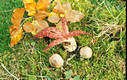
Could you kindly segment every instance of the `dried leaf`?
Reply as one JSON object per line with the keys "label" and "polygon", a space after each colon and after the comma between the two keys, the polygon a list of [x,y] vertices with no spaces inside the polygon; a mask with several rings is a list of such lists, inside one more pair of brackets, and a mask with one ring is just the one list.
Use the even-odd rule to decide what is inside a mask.
{"label": "dried leaf", "polygon": [[73,10],[72,9],[71,13],[67,14],[65,14],[66,19],[69,21],[74,23],[75,22],[79,22],[84,16],[84,14],[79,11]]}
{"label": "dried leaf", "polygon": [[64,12],[66,14],[70,13],[72,10],[71,5],[67,0],[67,2],[63,4]]}
{"label": "dried leaf", "polygon": [[23,31],[22,28],[18,29],[13,29],[13,32],[11,28],[13,27],[8,27],[10,28],[11,36],[11,47],[15,46],[20,40],[21,40]]}
{"label": "dried leaf", "polygon": [[35,0],[23,0],[24,3],[31,3],[35,2]]}
{"label": "dried leaf", "polygon": [[61,0],[58,0],[57,3],[57,5],[53,8],[53,12],[58,13],[64,13],[64,9],[60,1]]}
{"label": "dried leaf", "polygon": [[31,33],[35,31],[35,29],[32,23],[28,22],[24,24],[23,27],[26,32],[31,32]]}
{"label": "dried leaf", "polygon": [[68,20],[66,21],[75,22],[79,22],[84,16],[84,14],[79,11],[73,10],[72,11],[71,4],[68,2],[61,4],[60,0],[58,0],[57,5],[54,7],[53,12],[57,13],[58,15],[59,13],[59,17],[64,17]]}
{"label": "dried leaf", "polygon": [[33,23],[34,26],[36,30],[35,32],[37,33],[46,28],[49,27],[48,23],[46,21],[42,20],[35,20]]}
{"label": "dried leaf", "polygon": [[21,40],[23,31],[20,25],[20,23],[23,17],[24,13],[24,9],[22,8],[20,9],[15,9],[13,12],[13,16],[11,20],[13,24],[14,25],[9,27],[11,36],[11,47],[13,47],[15,45]]}
{"label": "dried leaf", "polygon": [[48,18],[48,21],[52,23],[58,23],[58,22],[60,19],[58,15],[59,14],[52,14],[54,15],[50,15]]}
{"label": "dried leaf", "polygon": [[[40,11],[46,11],[44,10],[48,9],[49,3],[50,5],[51,0],[39,0],[36,4],[35,0],[23,0],[26,11],[28,12],[28,16],[33,16],[34,15]],[[41,13],[39,13],[39,14],[40,14]]]}
{"label": "dried leaf", "polygon": [[42,10],[40,11],[48,9],[49,5],[51,1],[52,0],[38,0],[37,6],[36,7],[37,11],[39,11]]}
{"label": "dried leaf", "polygon": [[25,10],[28,12],[28,16],[31,16],[35,14],[36,12],[36,2],[34,1],[30,3],[28,3],[24,2]]}
{"label": "dried leaf", "polygon": [[15,9],[13,12],[13,17],[11,18],[11,22],[12,22],[14,26],[15,24],[15,27],[19,27],[19,25],[23,17],[24,13],[24,8],[20,8],[22,9]]}
{"label": "dried leaf", "polygon": [[49,15],[49,12],[44,11],[40,11],[34,15],[35,20],[44,19]]}

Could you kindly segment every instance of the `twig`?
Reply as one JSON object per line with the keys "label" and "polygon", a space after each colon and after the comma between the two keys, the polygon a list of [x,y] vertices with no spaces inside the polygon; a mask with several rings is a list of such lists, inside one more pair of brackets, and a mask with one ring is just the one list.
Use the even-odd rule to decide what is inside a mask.
{"label": "twig", "polygon": [[68,63],[68,62],[73,59],[76,55],[75,53],[74,55],[73,55],[69,58],[67,59],[66,64],[70,65]]}
{"label": "twig", "polygon": [[17,80],[20,80],[18,78],[9,72],[6,68],[2,62],[1,65],[5,70],[6,71],[13,77]]}

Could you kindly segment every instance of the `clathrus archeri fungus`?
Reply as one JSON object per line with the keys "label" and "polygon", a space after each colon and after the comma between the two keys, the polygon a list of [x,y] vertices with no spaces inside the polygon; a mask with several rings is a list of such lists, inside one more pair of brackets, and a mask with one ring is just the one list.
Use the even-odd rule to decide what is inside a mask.
{"label": "clathrus archeri fungus", "polygon": [[52,47],[53,47],[61,43],[69,43],[71,42],[67,39],[74,37],[73,36],[85,35],[89,35],[93,37],[94,36],[89,33],[87,33],[85,32],[80,30],[69,32],[67,24],[66,18],[62,17],[64,18],[61,19],[62,23],[63,32],[62,32],[58,29],[55,27],[49,27],[44,29],[38,33],[37,33],[36,37],[40,38],[47,37],[55,39],[55,40],[48,45],[44,50],[45,51],[51,48]]}

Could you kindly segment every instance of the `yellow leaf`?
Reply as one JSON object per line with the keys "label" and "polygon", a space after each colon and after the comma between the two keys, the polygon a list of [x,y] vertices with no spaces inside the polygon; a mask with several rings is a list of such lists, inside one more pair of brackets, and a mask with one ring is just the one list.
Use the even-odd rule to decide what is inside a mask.
{"label": "yellow leaf", "polygon": [[[20,29],[15,29],[11,34],[11,47],[15,46],[15,45],[21,40],[23,31],[21,27]],[[11,27],[10,26],[10,28],[11,28]]]}
{"label": "yellow leaf", "polygon": [[36,0],[23,0],[26,11],[28,12],[28,16],[32,16],[39,12],[40,11],[46,11],[44,10],[48,9],[49,3],[50,5],[51,0],[38,0],[37,4],[35,1]]}
{"label": "yellow leaf", "polygon": [[14,26],[15,25],[16,27],[20,27],[17,25],[19,25],[23,17],[24,13],[24,8],[20,8],[22,9],[16,9],[13,11],[13,15],[11,20]]}
{"label": "yellow leaf", "polygon": [[23,0],[24,3],[31,3],[35,2],[35,0]]}
{"label": "yellow leaf", "polygon": [[49,15],[49,12],[43,11],[37,11],[39,12],[34,15],[35,20],[44,19]]}
{"label": "yellow leaf", "polygon": [[36,7],[37,11],[44,10],[48,9],[50,2],[50,0],[38,0],[37,6]]}
{"label": "yellow leaf", "polygon": [[33,3],[24,3],[25,9],[28,13],[28,16],[31,16],[35,14],[36,12],[36,2],[31,2]]}
{"label": "yellow leaf", "polygon": [[15,9],[13,12],[13,16],[11,20],[13,24],[14,25],[9,27],[11,36],[11,47],[13,47],[15,45],[21,40],[23,31],[20,25],[20,23],[23,17],[24,13],[24,9],[22,8],[20,9]]}

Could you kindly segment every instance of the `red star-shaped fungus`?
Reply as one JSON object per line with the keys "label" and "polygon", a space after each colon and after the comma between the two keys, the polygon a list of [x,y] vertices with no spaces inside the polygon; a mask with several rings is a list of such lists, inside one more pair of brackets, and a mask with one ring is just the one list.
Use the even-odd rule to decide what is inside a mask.
{"label": "red star-shaped fungus", "polygon": [[68,38],[70,38],[74,36],[85,35],[89,35],[93,37],[94,36],[89,33],[87,33],[85,32],[80,30],[69,32],[67,24],[66,18],[62,18],[61,21],[62,19],[62,24],[63,32],[62,32],[58,29],[55,27],[48,27],[44,29],[38,33],[37,33],[36,37],[40,38],[47,37],[55,39],[57,40],[55,40],[48,45],[44,50],[45,51],[51,48],[52,47],[53,47],[59,44],[64,42],[68,42]]}

